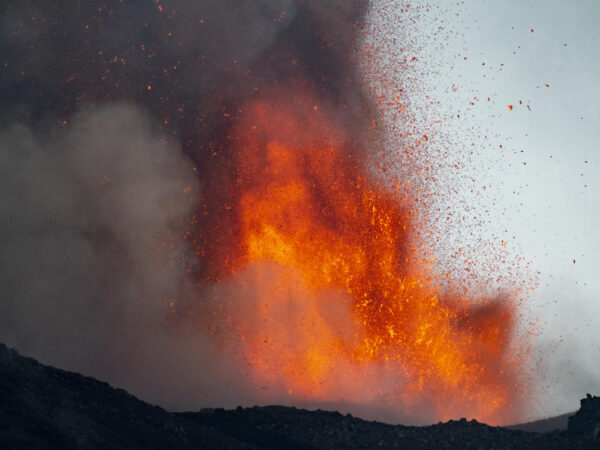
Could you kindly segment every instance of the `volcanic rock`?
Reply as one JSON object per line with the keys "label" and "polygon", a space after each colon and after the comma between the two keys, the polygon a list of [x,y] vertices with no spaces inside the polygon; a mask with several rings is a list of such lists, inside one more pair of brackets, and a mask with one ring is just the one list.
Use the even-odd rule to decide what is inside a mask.
{"label": "volcanic rock", "polygon": [[42,365],[32,359],[24,357],[0,344],[0,449],[55,448],[59,449],[74,448],[131,448],[163,449],[170,448],[250,448],[244,444],[221,433],[197,424],[190,423],[167,412],[161,408],[144,403],[120,389],[115,389],[107,384],[88,377]]}
{"label": "volcanic rock", "polygon": [[256,448],[272,449],[395,448],[418,449],[598,449],[600,442],[600,398],[589,396],[581,401],[581,409],[569,419],[568,430],[537,433],[502,427],[492,427],[476,421],[463,419],[421,427],[392,425],[364,420],[337,412],[315,411],[279,406],[239,408],[234,410],[210,409],[186,413],[170,413],[159,407],[147,404],[123,391],[91,378],[39,364],[35,360],[24,357],[0,344],[0,448],[205,448],[233,449]]}
{"label": "volcanic rock", "polygon": [[573,416],[569,417],[568,426],[568,436],[574,439],[581,439],[598,443],[598,448],[600,448],[600,397],[594,396],[587,394],[587,398],[580,400],[580,409]]}

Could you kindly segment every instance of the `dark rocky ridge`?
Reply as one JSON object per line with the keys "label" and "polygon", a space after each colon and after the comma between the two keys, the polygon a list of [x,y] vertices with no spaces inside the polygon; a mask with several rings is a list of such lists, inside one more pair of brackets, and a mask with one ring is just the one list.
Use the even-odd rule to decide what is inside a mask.
{"label": "dark rocky ridge", "polygon": [[120,389],[113,388],[107,384],[88,377],[43,365],[30,358],[26,358],[0,344],[0,448],[24,448],[163,448],[250,448],[242,443],[219,432],[174,416],[161,408],[144,403]]}
{"label": "dark rocky ridge", "polygon": [[276,448],[299,449],[336,448],[400,448],[421,449],[444,448],[468,449],[491,448],[497,449],[540,448],[552,449],[573,448],[600,448],[600,397],[589,396],[581,401],[581,409],[569,419],[568,430],[538,433],[487,425],[463,419],[424,427],[413,427],[372,422],[335,412],[313,411],[277,406],[241,408],[234,410],[208,409],[193,413],[170,413],[159,407],[146,404],[125,392],[88,377],[42,365],[30,358],[26,358],[0,344],[0,448]]}

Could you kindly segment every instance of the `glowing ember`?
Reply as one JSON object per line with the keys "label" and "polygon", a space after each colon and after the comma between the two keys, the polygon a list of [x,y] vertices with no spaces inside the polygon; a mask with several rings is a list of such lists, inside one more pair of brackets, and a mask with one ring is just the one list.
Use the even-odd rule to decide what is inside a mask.
{"label": "glowing ember", "polygon": [[327,116],[326,108],[308,94],[297,92],[291,101],[284,100],[292,94],[281,89],[273,95],[264,95],[247,104],[232,137],[237,174],[234,192],[227,193],[233,203],[225,207],[235,216],[235,229],[220,233],[218,255],[214,255],[213,278],[236,280],[231,289],[244,298],[240,305],[227,302],[232,293],[218,296],[221,319],[238,338],[236,351],[247,364],[256,385],[279,389],[305,401],[386,402],[401,411],[426,404],[434,416],[444,419],[465,415],[496,424],[514,413],[519,392],[513,359],[510,350],[513,310],[507,302],[492,302],[476,307],[471,300],[445,297],[435,285],[431,262],[418,259],[410,231],[421,225],[386,187],[371,183],[345,135]]}

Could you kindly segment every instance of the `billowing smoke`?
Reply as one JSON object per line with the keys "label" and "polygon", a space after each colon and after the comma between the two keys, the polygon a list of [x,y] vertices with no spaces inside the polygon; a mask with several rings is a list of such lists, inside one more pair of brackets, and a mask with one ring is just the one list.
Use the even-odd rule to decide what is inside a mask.
{"label": "billowing smoke", "polygon": [[207,233],[194,236],[206,249],[206,261],[212,261],[221,243],[214,236],[228,230],[234,233],[232,212],[221,208],[235,185],[237,175],[231,161],[231,130],[243,115],[243,108],[247,101],[282,85],[289,97],[307,92],[329,104],[331,113],[354,142],[352,149],[365,148],[363,131],[372,123],[371,105],[363,94],[353,50],[368,5],[366,1],[266,0],[229,0],[216,4],[212,1],[172,0],[150,4],[113,0],[102,4],[89,0],[63,3],[59,6],[41,1],[5,2],[1,10],[0,28],[2,73],[0,89],[3,93],[0,108],[2,123],[16,122],[44,129],[53,121],[63,123],[84,105],[126,101],[137,105],[153,117],[164,133],[177,141],[183,153],[189,156],[205,194],[196,211]]}
{"label": "billowing smoke", "polygon": [[165,339],[163,323],[171,301],[189,293],[189,280],[181,259],[173,259],[185,252],[183,237],[199,190],[188,161],[175,143],[164,141],[156,134],[153,120],[130,105],[117,104],[103,107],[85,107],[72,117],[67,133],[40,133],[18,123],[0,130],[0,170],[3,186],[0,196],[3,213],[1,229],[0,291],[2,310],[0,317],[1,340],[46,362],[127,383],[141,375],[155,357]]}
{"label": "billowing smoke", "polygon": [[[370,121],[369,105],[357,87],[361,82],[352,62],[352,47],[367,5],[362,1],[227,0],[223,2],[180,0],[155,2],[75,1],[58,4],[35,1],[4,2],[0,9],[1,116],[0,165],[2,219],[0,223],[0,341],[42,361],[104,379],[145,399],[173,409],[249,404],[266,399],[290,404],[287,392],[258,393],[247,381],[247,367],[226,355],[236,354],[235,343],[227,333],[220,342],[208,305],[216,290],[225,297],[224,306],[237,314],[254,305],[244,289],[256,281],[253,269],[218,288],[203,281],[215,258],[220,258],[218,237],[233,231],[234,218],[221,206],[235,181],[228,138],[246,99],[283,84],[318,96],[354,140],[361,139],[361,126]],[[319,320],[348,314],[345,297],[318,314]],[[277,311],[278,327],[294,326],[295,315]],[[283,304],[305,311],[297,291]],[[349,401],[361,402],[361,394],[354,392]],[[266,289],[278,280],[263,280]]]}
{"label": "billowing smoke", "polygon": [[[4,214],[1,225],[0,294],[1,301],[0,340],[47,363],[99,377],[149,400],[173,409],[190,409],[204,406],[249,404],[258,400],[244,375],[244,370],[225,349],[236,352],[229,332],[223,344],[204,332],[213,318],[210,314],[170,325],[176,306],[183,302],[202,306],[208,296],[205,288],[198,288],[192,268],[197,260],[186,240],[201,187],[192,165],[176,142],[158,135],[155,120],[134,106],[122,103],[99,107],[87,106],[70,118],[68,131],[40,132],[18,123],[0,130],[0,175],[4,183],[0,198]],[[227,293],[229,285],[219,288],[237,311],[254,307],[251,299],[241,295],[239,288]],[[281,316],[283,327],[295,319]]]}

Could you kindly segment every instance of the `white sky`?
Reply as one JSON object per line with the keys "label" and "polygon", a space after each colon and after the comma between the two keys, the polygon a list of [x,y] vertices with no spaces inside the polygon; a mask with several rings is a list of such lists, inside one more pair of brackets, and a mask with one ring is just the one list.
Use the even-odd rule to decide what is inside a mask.
{"label": "white sky", "polygon": [[[432,127],[431,154],[445,154],[439,168],[438,190],[442,193],[437,207],[444,211],[450,205],[452,217],[439,231],[449,237],[437,251],[443,256],[448,247],[466,245],[477,246],[477,239],[508,244],[506,252],[530,262],[531,272],[538,272],[539,285],[526,303],[526,314],[537,319],[541,329],[534,349],[543,355],[542,414],[556,414],[576,409],[586,392],[600,394],[600,279],[596,270],[600,267],[600,1],[507,0],[415,1],[377,0],[371,18],[380,35],[373,38],[382,45],[402,46],[395,56],[417,55],[414,70],[419,81],[410,94],[417,126],[442,121]],[[458,186],[462,196],[459,200],[447,192]],[[408,14],[398,12],[405,3],[411,3]],[[450,168],[456,162],[460,162],[460,171]],[[424,94],[429,95],[434,105],[426,103]],[[399,82],[407,73],[398,71]]]}

